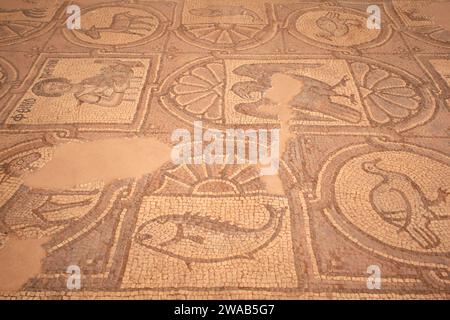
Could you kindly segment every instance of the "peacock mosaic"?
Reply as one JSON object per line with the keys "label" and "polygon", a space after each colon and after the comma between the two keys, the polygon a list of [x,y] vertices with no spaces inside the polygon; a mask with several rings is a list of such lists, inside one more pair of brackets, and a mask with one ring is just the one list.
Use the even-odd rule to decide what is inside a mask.
{"label": "peacock mosaic", "polygon": [[[35,0],[1,1],[0,6],[0,273],[14,265],[18,252],[39,252],[41,256],[26,275],[0,276],[0,299],[78,299],[82,298],[225,299],[450,299],[450,31],[438,16],[450,8],[447,2],[388,0],[361,1],[269,0],[254,1],[216,0],[80,0],[81,28],[68,30],[66,8],[72,1]],[[196,120],[209,129],[281,129],[280,168],[274,180],[259,175],[259,166],[248,163],[224,164],[172,163],[160,144],[170,149],[172,131],[182,128],[191,131]],[[156,161],[155,169],[136,176],[124,175],[118,161],[137,168],[142,164],[141,146],[150,146],[147,155]],[[59,179],[59,187],[49,187],[29,179],[59,158],[50,180]],[[97,150],[61,157],[60,147],[71,143],[86,144],[99,142]],[[74,185],[67,182],[76,175],[74,163],[87,163],[93,179]],[[367,29],[368,5],[378,5],[382,18],[381,29]],[[81,271],[81,288],[68,288],[68,267],[76,265]],[[381,288],[368,287],[368,268],[375,265],[381,269]],[[95,179],[96,171],[120,172],[121,178]],[[114,153],[103,153],[107,139],[115,139]],[[287,102],[282,99],[291,83],[297,86]]]}

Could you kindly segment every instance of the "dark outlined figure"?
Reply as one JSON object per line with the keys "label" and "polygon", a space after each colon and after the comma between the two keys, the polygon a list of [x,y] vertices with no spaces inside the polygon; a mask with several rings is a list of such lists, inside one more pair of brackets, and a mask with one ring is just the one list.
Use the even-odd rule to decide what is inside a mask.
{"label": "dark outlined figure", "polygon": [[[380,217],[388,223],[399,228],[397,232],[407,232],[413,240],[417,242],[423,249],[431,249],[439,246],[441,242],[439,238],[430,228],[430,222],[434,220],[450,219],[450,214],[446,199],[450,193],[441,189],[438,190],[438,195],[436,199],[431,201],[425,195],[420,188],[411,178],[404,174],[380,168],[377,164],[381,162],[381,158],[362,163],[362,169],[368,173],[380,176],[384,179],[374,187],[370,193],[370,200],[373,207]],[[447,212],[441,209],[447,207]],[[391,199],[396,199],[395,203]]]}

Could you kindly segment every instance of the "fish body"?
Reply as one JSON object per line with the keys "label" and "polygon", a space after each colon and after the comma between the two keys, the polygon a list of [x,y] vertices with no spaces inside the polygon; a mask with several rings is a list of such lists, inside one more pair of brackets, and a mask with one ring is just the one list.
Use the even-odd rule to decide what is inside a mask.
{"label": "fish body", "polygon": [[203,7],[204,8],[192,9],[188,11],[193,15],[204,17],[211,17],[234,16],[247,16],[251,17],[252,21],[262,21],[261,17],[255,12],[242,6],[236,6],[214,5]]}
{"label": "fish body", "polygon": [[278,236],[282,226],[283,218],[286,208],[277,210],[269,205],[265,205],[269,215],[268,221],[262,226],[258,228],[249,228],[215,220],[205,216],[194,215],[189,212],[177,215],[166,215],[150,220],[138,228],[135,238],[142,245],[152,250],[184,261],[188,266],[192,263],[205,263],[220,262],[235,259],[251,259],[255,253],[265,247]]}

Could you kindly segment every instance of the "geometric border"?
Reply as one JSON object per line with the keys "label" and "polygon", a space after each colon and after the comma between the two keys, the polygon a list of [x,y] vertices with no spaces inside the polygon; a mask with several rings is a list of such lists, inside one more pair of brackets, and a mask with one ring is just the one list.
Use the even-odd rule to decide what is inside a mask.
{"label": "geometric border", "polygon": [[[65,130],[70,132],[83,131],[108,132],[137,132],[145,120],[148,112],[147,106],[151,93],[156,86],[157,73],[160,65],[160,54],[141,55],[143,54],[105,53],[90,54],[86,53],[42,53],[34,64],[30,72],[19,87],[12,90],[12,97],[9,98],[4,109],[0,111],[0,119],[1,127],[3,127],[2,132],[11,132],[24,131],[39,132]],[[151,59],[151,65],[148,71],[136,110],[136,111],[130,124],[110,124],[100,123],[96,124],[88,123],[60,124],[52,124],[51,128],[47,125],[48,129],[42,127],[45,125],[33,124],[5,124],[7,118],[21,97],[25,93],[36,77],[40,69],[48,58],[98,58],[132,58]]]}

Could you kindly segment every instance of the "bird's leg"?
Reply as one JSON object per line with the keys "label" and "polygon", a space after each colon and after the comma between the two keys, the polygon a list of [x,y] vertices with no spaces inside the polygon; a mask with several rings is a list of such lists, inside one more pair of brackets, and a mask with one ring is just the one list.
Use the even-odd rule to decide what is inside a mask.
{"label": "bird's leg", "polygon": [[25,16],[33,18],[42,18],[46,16],[47,16],[48,13],[46,9],[38,8],[33,8],[31,9],[22,9],[20,10]]}
{"label": "bird's leg", "polygon": [[346,75],[345,75],[341,78],[342,79],[335,84],[336,85],[331,86],[332,91],[333,90],[337,88],[343,86],[341,87],[345,87],[347,82],[350,80],[348,76]]}

